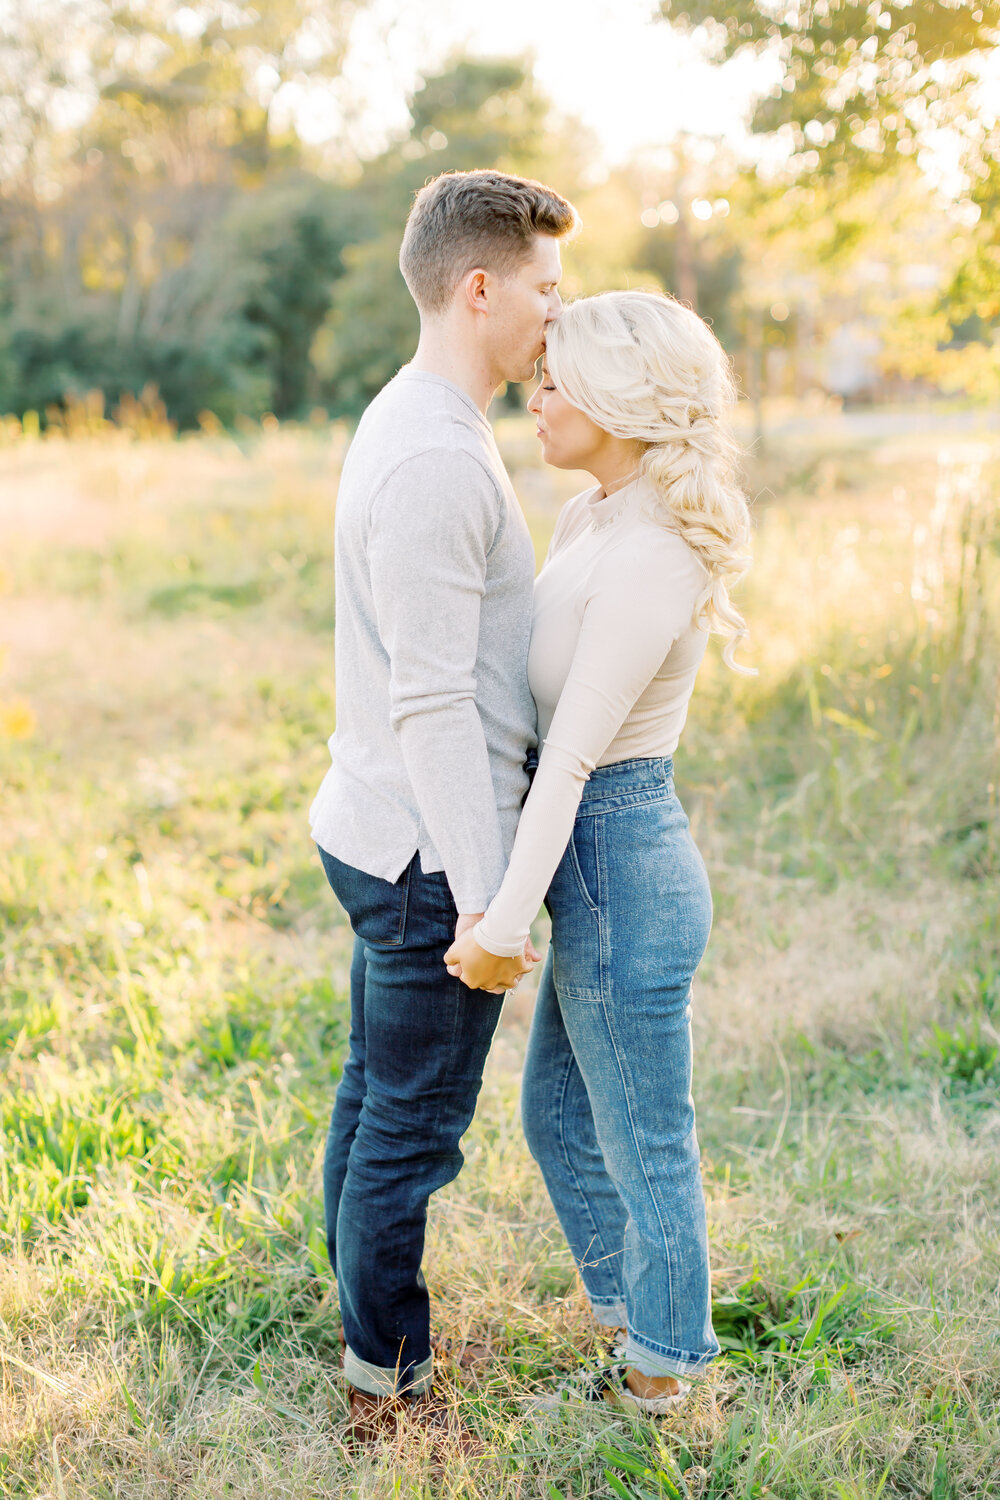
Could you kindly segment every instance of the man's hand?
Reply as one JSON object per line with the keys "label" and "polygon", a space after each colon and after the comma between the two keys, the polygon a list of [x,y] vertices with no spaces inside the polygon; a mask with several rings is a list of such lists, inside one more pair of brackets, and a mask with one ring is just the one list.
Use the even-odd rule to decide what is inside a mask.
{"label": "man's hand", "polygon": [[456,928],[456,940],[444,956],[449,973],[459,978],[471,989],[480,989],[495,993],[501,993],[514,987],[520,978],[538,962],[540,957],[529,940],[524,955],[510,958],[496,956],[483,949],[472,935],[471,928],[478,920],[479,916],[460,916]]}

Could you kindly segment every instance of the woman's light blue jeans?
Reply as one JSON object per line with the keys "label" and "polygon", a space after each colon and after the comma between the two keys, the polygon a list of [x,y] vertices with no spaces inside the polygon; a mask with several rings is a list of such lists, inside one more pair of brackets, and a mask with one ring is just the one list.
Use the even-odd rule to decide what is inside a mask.
{"label": "woman's light blue jeans", "polygon": [[634,759],[595,770],[584,790],[570,842],[546,898],[552,919],[552,946],[541,980],[524,1072],[522,1110],[527,1143],[541,1169],[598,1323],[627,1327],[626,1361],[648,1376],[698,1374],[720,1350],[712,1329],[706,1217],[691,1089],[690,999],[692,978],[706,948],[712,913],[707,873],[674,790],[670,759]]}

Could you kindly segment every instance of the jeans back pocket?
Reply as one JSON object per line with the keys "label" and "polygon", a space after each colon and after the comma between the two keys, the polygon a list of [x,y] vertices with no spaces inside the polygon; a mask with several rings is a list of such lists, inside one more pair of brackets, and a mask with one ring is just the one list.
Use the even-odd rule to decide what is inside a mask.
{"label": "jeans back pocket", "polygon": [[348,917],[353,930],[365,943],[377,948],[393,948],[402,946],[405,935],[409,886],[415,857],[395,882],[390,882],[357,869],[340,861],[320,847],[319,852],[329,884]]}

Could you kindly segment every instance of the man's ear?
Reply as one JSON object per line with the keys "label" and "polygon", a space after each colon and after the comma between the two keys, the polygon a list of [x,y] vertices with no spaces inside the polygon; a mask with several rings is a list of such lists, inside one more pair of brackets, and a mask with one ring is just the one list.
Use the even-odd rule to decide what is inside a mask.
{"label": "man's ear", "polygon": [[467,303],[471,310],[482,313],[487,311],[489,298],[488,293],[489,274],[481,268],[476,268],[468,272],[463,281],[463,287]]}

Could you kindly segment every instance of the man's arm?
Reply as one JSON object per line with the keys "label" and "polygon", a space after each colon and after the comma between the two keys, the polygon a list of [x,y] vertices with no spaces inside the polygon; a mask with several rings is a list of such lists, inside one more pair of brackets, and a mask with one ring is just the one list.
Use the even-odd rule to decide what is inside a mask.
{"label": "man's arm", "polygon": [[502,880],[505,857],[485,738],[475,699],[480,608],[485,585],[487,558],[500,518],[500,496],[486,471],[470,454],[440,448],[408,459],[395,470],[374,500],[368,554],[379,633],[390,662],[390,721],[399,737],[404,762],[423,822],[440,854],[459,913],[483,911]]}

